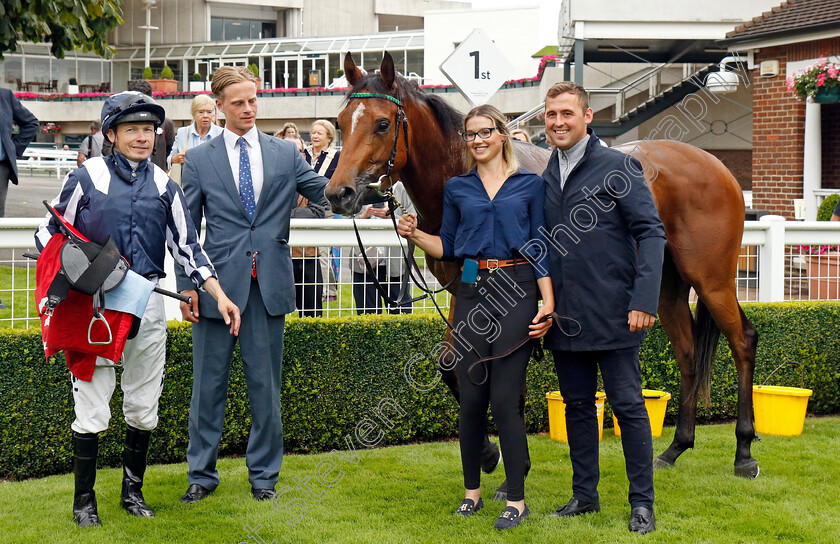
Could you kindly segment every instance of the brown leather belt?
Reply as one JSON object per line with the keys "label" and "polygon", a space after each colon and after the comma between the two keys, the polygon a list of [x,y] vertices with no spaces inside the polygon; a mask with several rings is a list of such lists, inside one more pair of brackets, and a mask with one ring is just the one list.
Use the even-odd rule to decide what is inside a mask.
{"label": "brown leather belt", "polygon": [[479,265],[478,266],[479,270],[487,269],[494,270],[503,267],[507,267],[522,264],[527,264],[529,260],[516,258],[514,259],[501,260],[499,259],[481,259],[478,261]]}

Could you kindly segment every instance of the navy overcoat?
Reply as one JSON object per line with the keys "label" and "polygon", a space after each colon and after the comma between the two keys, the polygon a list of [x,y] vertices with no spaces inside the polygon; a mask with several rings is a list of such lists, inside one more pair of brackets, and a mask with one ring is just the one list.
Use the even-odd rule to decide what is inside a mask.
{"label": "navy overcoat", "polygon": [[665,232],[638,160],[605,146],[589,128],[590,138],[583,157],[571,172],[562,191],[560,185],[558,154],[556,148],[543,175],[546,191],[545,216],[550,257],[550,270],[555,292],[556,312],[579,321],[582,329],[580,335],[570,338],[561,333],[556,324],[548,332],[544,345],[551,350],[587,351],[623,348],[641,344],[645,331],[631,333],[627,322],[629,310],[638,310],[656,315],[665,245]]}

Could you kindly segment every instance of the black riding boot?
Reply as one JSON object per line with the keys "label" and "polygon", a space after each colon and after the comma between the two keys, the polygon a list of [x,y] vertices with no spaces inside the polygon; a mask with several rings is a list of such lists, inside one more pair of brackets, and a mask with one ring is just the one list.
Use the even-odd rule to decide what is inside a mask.
{"label": "black riding boot", "polygon": [[98,515],[94,486],[96,475],[96,465],[98,450],[98,433],[82,434],[73,432],[73,439],[75,487],[73,507],[73,520],[81,527],[97,526],[101,525]]}
{"label": "black riding boot", "polygon": [[124,461],[121,500],[122,507],[135,516],[140,517],[154,517],[155,513],[145,502],[142,493],[143,479],[146,467],[146,461],[151,432],[139,430],[127,425],[126,439],[124,453]]}

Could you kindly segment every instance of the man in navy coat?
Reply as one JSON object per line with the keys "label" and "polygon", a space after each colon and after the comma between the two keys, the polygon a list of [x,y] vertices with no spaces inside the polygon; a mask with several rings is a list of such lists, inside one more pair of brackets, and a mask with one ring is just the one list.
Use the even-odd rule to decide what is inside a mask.
{"label": "man in navy coat", "polygon": [[[39,128],[38,119],[24,107],[9,89],[0,88],[0,218],[5,217],[5,205],[9,182],[18,184],[18,175],[16,163],[17,157],[21,156],[28,145],[34,139]],[[19,126],[19,134],[12,135],[12,125],[13,121]]]}
{"label": "man in navy coat", "polygon": [[[280,140],[261,133],[256,126],[257,103],[255,77],[244,67],[221,67],[215,72],[212,85],[218,108],[225,116],[226,125],[222,134],[187,152],[181,181],[190,213],[196,226],[206,219],[206,235],[203,247],[213,263],[226,295],[241,309],[240,345],[252,416],[246,459],[252,495],[257,500],[272,500],[283,456],[280,394],[285,315],[295,310],[295,291],[289,241],[290,215],[299,193],[311,201],[328,207],[323,191],[328,180],[314,172],[291,141]],[[194,298],[192,306],[181,303],[183,318],[194,323],[192,332],[194,372],[187,455],[189,488],[180,501],[190,504],[203,499],[220,484],[216,463],[223,426],[229,374],[235,339],[224,332],[224,323],[207,293],[196,293],[184,275],[179,275],[178,286]]]}
{"label": "man in navy coat", "polygon": [[581,334],[568,338],[556,327],[550,328],[544,344],[553,352],[561,393],[565,403],[570,457],[573,470],[572,499],[552,515],[567,517],[601,510],[597,489],[599,477],[599,444],[595,400],[597,375],[600,368],[608,400],[622,430],[622,440],[629,483],[630,531],[645,533],[655,530],[651,430],[641,390],[639,347],[647,329],[655,324],[666,235],[638,161],[608,147],[587,127],[593,118],[585,89],[575,83],[564,82],[553,85],[547,93],[545,116],[547,140],[555,147],[543,176],[546,189],[545,213],[551,276],[555,291],[556,311],[581,323]]}

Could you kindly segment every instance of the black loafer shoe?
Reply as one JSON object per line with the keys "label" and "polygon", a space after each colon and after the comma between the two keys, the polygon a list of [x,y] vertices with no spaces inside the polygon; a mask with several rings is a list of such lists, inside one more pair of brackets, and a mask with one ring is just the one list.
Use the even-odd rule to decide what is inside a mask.
{"label": "black loafer shoe", "polygon": [[649,533],[655,531],[655,516],[652,508],[640,507],[635,507],[631,509],[629,525],[629,530],[636,533],[643,534]]}
{"label": "black loafer shoe", "polygon": [[519,525],[523,519],[529,515],[530,512],[526,504],[523,512],[521,514],[515,507],[509,506],[505,508],[499,518],[495,521],[494,526],[497,530],[503,530],[513,528]]}
{"label": "black loafer shoe", "polygon": [[471,499],[464,499],[458,509],[453,514],[461,515],[466,517],[471,516],[481,509],[484,506],[481,498],[480,497],[477,504]]}
{"label": "black loafer shoe", "polygon": [[191,504],[203,500],[212,492],[199,484],[191,484],[185,494],[181,497],[180,502],[186,504]]}
{"label": "black loafer shoe", "polygon": [[591,503],[584,503],[573,497],[568,503],[549,516],[555,517],[570,517],[590,513],[595,513],[600,511],[600,505],[598,501]]}
{"label": "black loafer shoe", "polygon": [[254,499],[258,501],[272,500],[275,495],[275,490],[272,488],[252,488],[251,493]]}

